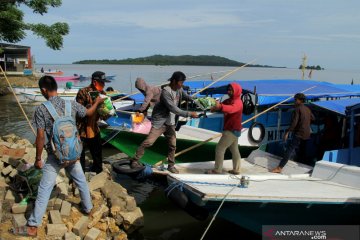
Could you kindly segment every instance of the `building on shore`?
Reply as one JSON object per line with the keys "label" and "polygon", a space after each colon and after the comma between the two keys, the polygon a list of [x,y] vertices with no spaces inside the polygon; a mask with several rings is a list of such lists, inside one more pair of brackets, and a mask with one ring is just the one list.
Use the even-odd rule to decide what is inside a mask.
{"label": "building on shore", "polygon": [[0,43],[0,65],[5,72],[10,75],[32,75],[33,61],[31,55],[31,48],[28,46],[24,46],[12,44],[4,43]]}

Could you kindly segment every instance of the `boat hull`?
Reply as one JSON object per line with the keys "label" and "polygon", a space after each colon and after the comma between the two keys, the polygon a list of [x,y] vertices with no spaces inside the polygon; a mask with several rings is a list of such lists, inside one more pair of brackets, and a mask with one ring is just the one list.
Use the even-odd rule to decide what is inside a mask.
{"label": "boat hull", "polygon": [[[138,147],[145,139],[147,135],[143,134],[135,133],[127,131],[120,131],[108,129],[101,129],[101,136],[105,142],[111,139],[109,143],[119,150],[131,157],[133,157]],[[176,163],[199,162],[214,160],[216,143],[214,142],[209,142],[188,152],[181,155],[176,158]],[[144,163],[152,165],[162,160],[166,159],[168,149],[166,140],[162,135],[154,144],[154,145],[146,150],[144,155],[141,160]],[[202,141],[177,138],[177,152],[181,151],[194,145]],[[257,147],[248,146],[238,146],[242,157],[246,157]],[[231,157],[231,153],[226,151],[225,157],[227,158]]]}
{"label": "boat hull", "polygon": [[75,81],[80,79],[80,76],[56,76],[53,78],[57,81]]}
{"label": "boat hull", "polygon": [[[360,220],[359,221],[360,204],[313,204],[291,203],[265,203],[267,204],[250,202],[226,202],[219,212],[219,217],[227,220],[249,230],[261,234],[263,225],[350,225],[359,224]],[[213,215],[219,206],[220,202],[209,202],[204,207]]]}
{"label": "boat hull", "polygon": [[[222,206],[217,216],[256,233],[261,234],[263,225],[351,225],[360,223],[359,215],[360,211],[360,203],[351,201],[347,202],[321,202],[301,201],[300,192],[305,190],[299,189],[299,201],[287,201],[284,199],[281,201],[263,201],[260,196],[257,200],[235,199],[227,199]],[[182,188],[189,201],[202,209],[208,211],[212,216],[217,211],[220,205],[222,198],[218,196],[216,200],[205,199],[202,193],[186,186]],[[168,177],[168,185],[180,184],[172,177]],[[275,195],[278,190],[273,190]],[[244,194],[244,199],[248,195]]]}
{"label": "boat hull", "polygon": [[[45,97],[40,94],[36,94],[24,93],[20,96],[22,96],[24,101],[27,102],[44,102],[46,101]],[[65,100],[75,100],[75,98],[77,93],[72,93],[67,95],[63,94],[59,94],[60,97]]]}

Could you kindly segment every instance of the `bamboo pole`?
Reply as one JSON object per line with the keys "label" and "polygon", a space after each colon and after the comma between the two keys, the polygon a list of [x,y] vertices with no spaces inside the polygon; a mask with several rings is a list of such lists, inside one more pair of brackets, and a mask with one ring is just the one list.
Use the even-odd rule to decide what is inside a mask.
{"label": "bamboo pole", "polygon": [[222,80],[232,74],[241,69],[254,62],[255,61],[257,60],[255,59],[241,66],[236,68],[230,72],[226,74],[209,84],[205,87],[196,92],[197,93],[192,94],[192,97],[196,96],[199,92],[200,93],[216,83]]}
{"label": "bamboo pole", "polygon": [[[228,76],[232,74],[250,64],[254,62],[256,59],[253,60],[241,66],[236,68],[236,69],[230,71],[221,71],[224,72],[228,72],[228,73],[219,78],[205,87],[201,89],[197,92],[191,95],[194,96],[201,92],[205,90],[214,84],[222,80]],[[131,115],[132,114],[136,113],[131,111],[115,110],[118,112]],[[117,99],[114,101],[113,102],[119,101],[132,95],[135,95],[133,94],[131,94],[124,97]],[[196,76],[189,77],[192,78],[202,75],[198,75]],[[160,86],[162,85],[158,85],[156,86]],[[182,103],[185,102],[184,100]],[[217,73],[219,73],[218,71]],[[134,93],[136,94],[138,93]]]}
{"label": "bamboo pole", "polygon": [[135,113],[136,112],[128,111],[120,110],[116,110],[116,112],[127,114],[129,114],[130,115]]}
{"label": "bamboo pole", "polygon": [[[220,134],[217,134],[208,139],[207,139],[202,142],[196,144],[192,146],[177,153],[176,153],[174,157],[176,157],[185,153],[195,148],[199,147],[212,140],[222,136],[222,133],[218,133]],[[241,123],[244,124],[260,116],[285,102],[293,98],[293,96],[290,97],[272,106],[256,115],[255,115],[252,117]],[[158,162],[154,165],[155,167],[160,165],[167,159],[164,159]],[[303,93],[312,89],[316,87],[317,86],[313,86],[309,88],[301,92]]]}
{"label": "bamboo pole", "polygon": [[21,110],[29,125],[31,129],[35,136],[36,136],[36,133],[30,122],[30,121],[27,116],[18,98],[15,93],[14,89],[13,89],[11,84],[10,83],[10,82],[7,77],[2,67],[0,66],[1,71],[5,78],[7,82],[9,87],[10,87],[11,91],[13,94]]}
{"label": "bamboo pole", "polygon": [[[192,79],[198,77],[207,75],[212,74],[225,72],[234,71],[232,70],[228,70],[224,71],[220,71],[208,73],[196,75],[186,78],[189,79],[187,80]],[[138,91],[134,92],[133,92],[125,96],[115,100],[112,102],[117,102],[127,98],[134,95],[138,93]],[[164,83],[162,84],[156,85],[154,86],[159,87],[168,83]]]}

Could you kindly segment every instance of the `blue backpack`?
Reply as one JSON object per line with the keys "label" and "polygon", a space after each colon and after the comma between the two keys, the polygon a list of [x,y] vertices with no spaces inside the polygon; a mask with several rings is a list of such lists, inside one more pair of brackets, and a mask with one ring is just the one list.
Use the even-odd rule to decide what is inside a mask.
{"label": "blue backpack", "polygon": [[71,101],[65,101],[65,116],[59,116],[55,109],[50,101],[46,101],[48,102],[43,103],[51,115],[54,120],[51,141],[54,152],[61,164],[65,161],[76,161],[80,157],[82,150],[82,145],[76,125],[74,118],[71,117]]}

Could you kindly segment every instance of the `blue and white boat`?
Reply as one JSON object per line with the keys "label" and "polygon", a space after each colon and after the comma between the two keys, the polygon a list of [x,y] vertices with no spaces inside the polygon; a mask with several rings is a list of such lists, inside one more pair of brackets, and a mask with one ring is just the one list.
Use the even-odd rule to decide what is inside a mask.
{"label": "blue and white boat", "polygon": [[[336,85],[324,82],[296,80],[255,80],[247,81],[237,81],[242,87],[245,94],[250,94],[250,98],[256,109],[248,115],[243,115],[243,122],[252,117],[256,114],[271,106],[292,96],[296,93],[311,88],[306,94],[309,100],[313,101],[321,99],[355,96],[360,94],[348,90],[337,87]],[[239,148],[243,157],[247,157],[251,151],[266,143],[275,142],[281,139],[283,134],[290,123],[291,115],[292,99],[272,111],[270,111],[245,124],[239,141]],[[210,138],[222,131],[223,123],[223,114],[219,113],[206,113],[206,117],[202,117],[198,119],[182,119],[182,123],[177,133],[178,145],[178,151],[184,149],[190,145],[198,143]],[[110,118],[107,122],[112,128],[107,130],[103,130],[103,137],[108,140],[113,134],[114,131],[121,132],[115,129],[126,124],[131,127],[130,116],[122,112],[126,110],[134,111],[143,102],[143,95],[140,93],[132,96],[136,104],[121,108],[116,118]],[[119,134],[108,142],[128,155],[132,156],[141,140],[145,138],[145,135],[134,134],[128,133],[117,133]],[[178,158],[179,162],[205,161],[194,157],[196,152],[202,152],[207,159],[211,159],[214,153],[214,148],[219,138],[212,140],[202,148],[201,147]],[[202,93],[208,95],[219,98],[224,98],[226,94],[226,86],[233,81],[222,81],[216,83]],[[156,163],[164,158],[163,153],[165,152],[161,146],[156,145],[149,150],[156,154],[156,158],[152,155],[150,159],[145,156],[144,162],[150,164]],[[209,85],[212,81],[187,81],[186,85],[190,87],[188,91],[190,95]],[[315,127],[313,131],[318,131]],[[134,144],[130,144],[131,140]]]}
{"label": "blue and white boat", "polygon": [[[310,103],[316,108],[320,108],[343,119],[344,125],[343,135],[344,144],[342,149],[334,149],[326,151],[321,161],[317,161],[313,167],[290,160],[283,170],[283,174],[270,173],[269,170],[278,165],[281,157],[272,154],[261,150],[255,150],[247,159],[242,159],[241,170],[241,175],[212,175],[198,174],[200,170],[213,168],[213,162],[178,164],[179,174],[168,174],[169,195],[173,191],[187,201],[179,203],[186,210],[193,214],[201,209],[214,214],[224,200],[224,204],[217,215],[254,232],[261,233],[262,225],[358,225],[360,214],[360,147],[355,139],[360,134],[354,129],[359,125],[360,98],[322,101]],[[240,187],[240,180],[243,175],[249,178],[249,184],[247,188]],[[224,166],[228,171],[232,166],[231,160],[226,160]],[[190,211],[188,205],[196,205],[198,209],[191,207]]]}

